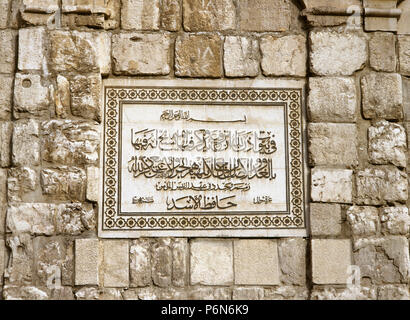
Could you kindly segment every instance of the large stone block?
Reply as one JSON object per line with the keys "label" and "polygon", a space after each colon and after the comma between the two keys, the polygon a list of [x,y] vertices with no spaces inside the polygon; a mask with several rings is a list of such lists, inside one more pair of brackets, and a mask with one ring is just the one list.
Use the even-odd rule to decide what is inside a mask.
{"label": "large stone block", "polygon": [[311,190],[311,197],[312,201],[321,202],[350,203],[352,203],[352,178],[353,170],[331,169],[313,168],[311,172],[312,179]]}
{"label": "large stone block", "polygon": [[7,171],[4,169],[0,169],[0,191],[2,195],[0,197],[0,236],[6,233],[6,223],[7,203],[7,175]]}
{"label": "large stone block", "polygon": [[261,46],[262,59],[261,64],[262,70],[265,76],[298,76],[302,77],[306,75],[306,62],[307,58],[306,39],[303,35],[289,35],[287,36],[278,37],[272,36],[262,36],[260,48]]}
{"label": "large stone block", "polygon": [[280,282],[280,274],[277,242],[274,240],[236,240],[234,243],[234,259],[235,281],[235,285],[278,285]]}
{"label": "large stone block", "polygon": [[162,0],[161,27],[166,30],[171,31],[179,31],[181,27],[182,21],[182,16],[181,12],[182,6],[181,0]]}
{"label": "large stone block", "polygon": [[100,244],[98,239],[76,239],[75,242],[75,285],[99,285],[99,264],[101,251]]}
{"label": "large stone block", "polygon": [[362,101],[363,113],[364,117],[372,119],[376,118],[393,119],[391,120],[403,118],[403,109],[402,105],[403,101],[402,94],[402,82],[399,74],[377,73],[373,72],[363,76],[361,80],[361,84],[363,97]]}
{"label": "large stone block", "polygon": [[165,75],[169,74],[170,70],[169,62],[170,58],[170,49],[171,41],[169,35],[157,34],[125,33],[121,33],[112,36],[112,53],[114,64],[114,74],[141,75]]}
{"label": "large stone block", "polygon": [[367,60],[367,41],[361,34],[355,33],[345,33],[328,30],[320,30],[310,32],[310,42],[311,46],[310,57],[310,64],[311,70],[314,74],[327,76],[336,75],[350,75],[364,67]]}
{"label": "large stone block", "polygon": [[130,247],[130,287],[143,287],[148,286],[152,284],[151,268],[150,239],[139,239],[137,240],[133,240]]}
{"label": "large stone block", "polygon": [[345,288],[340,286],[336,287],[330,286],[314,286],[311,293],[311,300],[365,300],[377,300],[377,286],[372,286],[369,287],[365,286],[354,286]]}
{"label": "large stone block", "polygon": [[177,238],[173,239],[172,246],[172,284],[177,287],[185,287],[188,283],[188,256],[189,248],[188,243],[186,238]]}
{"label": "large stone block", "polygon": [[98,202],[100,198],[100,169],[97,167],[87,167],[87,176],[86,195],[86,199],[89,201],[94,202]]}
{"label": "large stone block", "polygon": [[26,165],[35,166],[39,164],[40,158],[39,128],[39,125],[37,121],[31,119],[29,120],[22,120],[14,122],[14,125],[12,137],[12,161],[13,165],[18,166],[22,166]]}
{"label": "large stone block", "polygon": [[100,100],[102,81],[100,75],[91,75],[87,76],[79,75],[73,78],[70,82],[71,100],[71,111],[74,116],[77,116],[82,118],[94,120],[100,122],[101,120],[101,113]]}
{"label": "large stone block", "polygon": [[348,267],[352,265],[351,252],[351,244],[350,240],[344,239],[314,239],[312,242],[312,279],[314,284],[346,284],[348,275]]}
{"label": "large stone block", "polygon": [[264,291],[264,300],[307,300],[309,296],[309,291],[306,287],[294,286],[278,286],[280,287],[275,287],[265,288]]}
{"label": "large stone block", "polygon": [[11,116],[12,107],[13,87],[13,82],[14,80],[12,75],[0,75],[0,120],[10,120]]}
{"label": "large stone block", "polygon": [[58,234],[73,235],[79,235],[83,232],[88,230],[95,231],[96,223],[95,213],[93,209],[92,204],[86,203],[83,204],[76,202],[72,203],[66,204],[61,204],[58,208],[56,215],[56,226]]}
{"label": "large stone block", "polygon": [[404,36],[404,35],[398,37],[399,49],[399,56],[400,72],[401,74],[406,76],[410,76],[410,35]]}
{"label": "large stone block", "polygon": [[398,21],[397,29],[397,33],[400,34],[405,34],[410,35],[410,1],[408,0],[404,0],[400,2],[399,3],[398,8],[402,10],[402,13]]}
{"label": "large stone block", "polygon": [[70,83],[66,77],[57,74],[56,86],[54,89],[54,93],[55,113],[58,118],[66,118],[70,115],[71,111],[71,100]]}
{"label": "large stone block", "polygon": [[264,292],[263,288],[255,287],[237,287],[233,289],[232,300],[262,300],[264,296]]}
{"label": "large stone block", "polygon": [[226,36],[224,44],[224,67],[226,76],[231,77],[247,77],[245,76],[253,77],[257,76],[259,72],[259,45],[257,40],[252,38],[236,36]]}
{"label": "large stone block", "polygon": [[13,115],[18,119],[32,117],[42,117],[50,115],[49,109],[50,99],[49,89],[47,86],[43,86],[41,76],[32,74],[28,75],[18,73],[15,75],[14,92],[14,106]]}
{"label": "large stone block", "polygon": [[347,211],[346,216],[351,228],[352,234],[355,236],[369,236],[376,235],[380,230],[380,224],[378,210],[377,208],[368,206],[351,206]]}
{"label": "large stone block", "polygon": [[6,245],[8,248],[10,253],[9,255],[9,259],[4,275],[5,282],[9,284],[17,284],[21,286],[25,284],[32,284],[34,277],[34,256],[33,241],[30,235],[26,233],[27,234],[13,235],[9,235],[6,239]]}
{"label": "large stone block", "polygon": [[381,205],[386,203],[401,202],[406,202],[408,198],[408,189],[407,174],[394,167],[379,167],[375,168],[367,168],[356,173],[356,183],[357,195],[356,200],[358,204],[373,205]]}
{"label": "large stone block", "polygon": [[171,285],[172,279],[172,259],[171,238],[161,238],[156,241],[151,247],[152,269],[152,277],[154,284],[160,287],[166,287]]}
{"label": "large stone block", "polygon": [[7,167],[10,165],[11,155],[11,141],[13,129],[12,124],[12,122],[6,121],[0,121],[0,167]]}
{"label": "large stone block", "polygon": [[382,232],[389,233],[395,235],[408,235],[410,230],[410,218],[409,211],[407,207],[399,206],[401,207],[384,207],[380,209],[380,217],[382,224]]}
{"label": "large stone block", "polygon": [[369,44],[370,60],[370,65],[375,71],[396,72],[396,36],[392,33],[387,33],[377,32],[372,34],[370,40]]}
{"label": "large stone block", "polygon": [[42,70],[47,63],[44,50],[46,38],[45,29],[46,28],[41,27],[37,28],[30,28],[20,29],[19,32],[18,57],[18,69],[22,71],[29,70]]}
{"label": "large stone block", "polygon": [[239,26],[240,30],[245,31],[267,32],[270,31],[286,31],[290,29],[292,18],[290,3],[288,1],[256,0],[239,0],[238,4],[239,10]]}
{"label": "large stone block", "polygon": [[[58,0],[23,0],[22,3],[24,7],[24,11],[28,12],[47,13],[52,13],[58,10],[59,7]],[[68,0],[63,0],[66,1]]]}
{"label": "large stone block", "polygon": [[5,245],[5,241],[1,239],[0,242],[0,285],[4,284],[3,283],[3,278],[4,272],[6,265],[6,256],[7,250]]}
{"label": "large stone block", "polygon": [[295,285],[306,286],[306,240],[301,238],[294,238],[292,239],[283,239],[279,241],[278,245],[279,261],[281,272],[281,282],[287,285]]}
{"label": "large stone block", "polygon": [[175,49],[176,53],[175,60],[175,75],[185,77],[211,77],[216,78],[222,76],[222,40],[219,35],[195,34],[185,34],[178,37],[176,41]]}
{"label": "large stone block", "polygon": [[121,17],[121,25],[122,29],[149,30],[159,30],[160,20],[160,0],[122,0]]}
{"label": "large stone block", "polygon": [[313,236],[335,236],[340,235],[341,231],[342,218],[341,213],[341,209],[340,205],[336,204],[312,203],[310,205],[310,222],[311,232]]}
{"label": "large stone block", "polygon": [[233,250],[232,241],[226,240],[205,240],[199,239],[191,242],[190,258],[191,278],[191,284],[194,285],[198,284],[207,285],[232,285],[234,277],[233,272]]}
{"label": "large stone block", "polygon": [[7,194],[9,202],[30,202],[38,196],[33,193],[38,185],[38,175],[36,171],[28,167],[15,167],[8,170],[7,187]]}
{"label": "large stone block", "polygon": [[2,29],[7,28],[8,24],[8,17],[10,9],[11,0],[0,0],[0,29]]}
{"label": "large stone block", "polygon": [[[373,16],[365,16],[365,31],[397,31],[397,17],[385,15]],[[395,9],[398,1],[396,0],[364,0],[362,5],[366,8],[376,9],[383,10],[388,10]]]}
{"label": "large stone block", "polygon": [[65,200],[76,200],[83,201],[85,197],[86,176],[84,170],[79,168],[71,167],[67,167],[63,167],[55,168],[49,168],[41,170],[40,178],[43,194],[54,197],[52,199]]}
{"label": "large stone block", "polygon": [[42,156],[44,161],[69,165],[97,164],[99,155],[98,153],[100,136],[98,127],[92,123],[82,121],[66,120],[51,120],[42,123]]}
{"label": "large stone block", "polygon": [[405,128],[398,124],[388,122],[383,120],[376,123],[368,129],[369,148],[368,149],[370,162],[376,164],[391,164],[402,167],[406,167],[407,163],[406,152],[407,152],[406,133]]}
{"label": "large stone block", "polygon": [[384,285],[378,287],[378,300],[410,300],[410,290],[408,285]]}
{"label": "large stone block", "polygon": [[312,122],[356,122],[357,98],[357,93],[354,79],[345,77],[311,77],[309,80],[309,93],[307,107],[309,117]]}
{"label": "large stone block", "polygon": [[214,31],[231,30],[235,29],[236,21],[236,9],[233,0],[183,0],[183,17],[184,29],[191,32],[200,31]]}
{"label": "large stone block", "polygon": [[311,166],[324,165],[332,166],[330,165],[352,167],[358,165],[358,158],[356,140],[357,142],[357,130],[355,124],[314,123],[310,123],[308,127],[309,145],[309,162]]}
{"label": "large stone block", "polygon": [[127,287],[129,284],[129,244],[127,240],[105,240],[103,243],[104,256],[103,261],[103,283],[104,287]]}
{"label": "large stone block", "polygon": [[16,51],[16,31],[8,29],[6,30],[0,30],[0,73],[12,73],[15,71]]}

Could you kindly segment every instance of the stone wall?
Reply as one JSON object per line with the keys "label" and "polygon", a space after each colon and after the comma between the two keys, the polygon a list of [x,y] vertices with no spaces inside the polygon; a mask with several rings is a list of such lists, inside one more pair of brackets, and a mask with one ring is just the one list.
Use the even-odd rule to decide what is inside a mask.
{"label": "stone wall", "polygon": [[[352,0],[335,1],[241,0],[0,0],[0,296],[8,299],[409,299],[410,263],[409,259],[408,156],[410,113],[410,1]],[[100,92],[103,78],[116,77],[165,79],[182,78],[275,78],[307,80],[308,143],[310,174],[310,236],[306,238],[258,239],[145,238],[128,240],[99,239],[96,232],[98,199],[101,116]],[[360,287],[350,286],[349,266],[353,275],[359,271]],[[395,13],[398,7],[403,11],[400,19]]]}

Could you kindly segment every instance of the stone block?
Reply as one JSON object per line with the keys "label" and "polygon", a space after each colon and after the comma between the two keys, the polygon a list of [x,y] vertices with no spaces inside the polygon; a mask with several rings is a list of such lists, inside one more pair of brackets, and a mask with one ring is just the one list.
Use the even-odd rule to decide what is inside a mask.
{"label": "stone block", "polygon": [[380,217],[382,224],[382,232],[387,233],[394,235],[408,235],[410,228],[410,217],[408,208],[403,206],[398,207],[384,207],[380,209]]}
{"label": "stone block", "polygon": [[6,121],[0,121],[0,167],[6,167],[10,166],[11,154],[11,141],[12,133],[13,131],[12,122]]}
{"label": "stone block", "polygon": [[232,300],[262,300],[264,296],[264,292],[263,288],[255,287],[238,287],[233,289]]}
{"label": "stone block", "polygon": [[239,27],[241,31],[254,31],[258,32],[281,31],[287,31],[290,29],[292,20],[292,15],[290,3],[286,1],[258,0],[238,0],[239,16]]}
{"label": "stone block", "polygon": [[44,50],[46,38],[45,29],[46,28],[41,27],[37,28],[27,28],[19,30],[18,57],[18,68],[20,71],[33,70],[42,70],[46,63],[45,50]]}
{"label": "stone block", "polygon": [[56,223],[57,233],[60,234],[76,236],[88,230],[95,231],[96,224],[96,220],[95,213],[93,209],[92,204],[86,203],[83,204],[76,202],[72,203],[64,204],[59,205],[58,210],[56,214]]}
{"label": "stone block", "polygon": [[177,287],[185,287],[188,283],[187,279],[188,277],[188,257],[189,247],[186,238],[174,238],[172,244],[172,284]]}
{"label": "stone block", "polygon": [[234,259],[235,281],[235,285],[278,285],[280,282],[280,274],[277,242],[274,240],[234,240]]}
{"label": "stone block", "polygon": [[71,111],[71,100],[70,83],[67,78],[57,74],[57,86],[54,90],[54,99],[56,116],[59,118],[66,118],[70,115]]}
{"label": "stone block", "polygon": [[224,44],[224,67],[226,76],[231,77],[247,77],[245,76],[253,77],[257,76],[259,72],[259,45],[257,40],[252,38],[236,36],[226,36]]}
{"label": "stone block", "polygon": [[7,187],[7,194],[9,202],[23,202],[25,201],[30,202],[37,196],[33,193],[38,185],[38,175],[36,171],[28,167],[15,167],[8,170]]}
{"label": "stone block", "polygon": [[313,73],[317,75],[331,76],[334,75],[352,75],[354,72],[363,68],[367,60],[367,41],[363,35],[356,33],[343,33],[325,29],[325,30],[312,31],[310,34],[310,43],[311,47],[310,56],[310,68]]}
{"label": "stone block", "polygon": [[377,295],[378,300],[410,300],[410,294],[408,285],[384,285],[378,287],[378,293],[377,291],[378,297]]}
{"label": "stone block", "polygon": [[[379,16],[373,17],[375,16],[366,16],[365,19],[365,31],[397,31],[397,17]],[[366,8],[377,9],[396,9],[397,0],[364,0],[362,5]]]}
{"label": "stone block", "polygon": [[370,162],[376,164],[392,164],[401,167],[406,167],[407,163],[406,151],[407,153],[406,133],[405,128],[401,125],[395,123],[391,123],[384,120],[380,120],[368,129],[368,140],[369,145],[368,149]]}
{"label": "stone block", "polygon": [[306,240],[302,238],[290,238],[288,239],[281,239],[278,244],[279,261],[281,272],[281,282],[287,285],[295,285],[306,286]]}
{"label": "stone block", "polygon": [[364,206],[351,206],[347,211],[347,220],[351,228],[352,234],[355,236],[369,236],[376,235],[380,230],[380,223],[379,218],[378,209],[374,207]]}
{"label": "stone block", "polygon": [[167,287],[171,285],[172,279],[172,259],[171,238],[162,238],[154,242],[151,248],[151,254],[152,278],[154,284],[160,287]]}
{"label": "stone block", "polygon": [[362,93],[363,97],[362,102],[363,114],[366,119],[382,118],[392,120],[403,118],[403,109],[402,105],[403,101],[402,94],[402,82],[399,74],[377,73],[373,72],[362,76],[361,81]]}
{"label": "stone block", "polygon": [[233,250],[232,241],[226,240],[206,240],[198,239],[191,242],[190,258],[191,278],[191,284],[194,285],[200,284],[205,285],[231,285],[234,279],[233,270]]}
{"label": "stone block", "polygon": [[165,75],[169,74],[170,70],[169,64],[171,39],[168,35],[158,34],[124,33],[120,33],[112,36],[112,53],[114,64],[114,74],[139,75]]}
{"label": "stone block", "polygon": [[3,283],[3,278],[4,272],[6,265],[6,255],[7,251],[4,240],[0,240],[0,285],[4,284]]}
{"label": "stone block", "polygon": [[341,213],[341,209],[340,205],[336,204],[312,203],[310,205],[310,220],[311,234],[314,236],[336,236],[340,235],[341,231],[342,218]]}
{"label": "stone block", "polygon": [[185,31],[193,32],[200,31],[218,31],[231,30],[235,29],[236,21],[236,9],[233,0],[183,0],[183,22]]}
{"label": "stone block", "polygon": [[103,245],[104,254],[103,263],[103,287],[127,287],[129,284],[129,245],[128,240],[104,240]]}
{"label": "stone block", "polygon": [[364,287],[366,286],[356,286],[345,288],[341,287],[325,286],[314,286],[312,290],[311,297],[312,300],[377,300],[377,286]]}
{"label": "stone block", "polygon": [[394,167],[379,167],[375,168],[367,168],[356,173],[356,184],[357,194],[356,201],[358,204],[371,205],[382,205],[387,203],[400,202],[406,202],[408,197],[408,189],[407,174]]}
{"label": "stone block", "polygon": [[75,239],[75,285],[99,285],[99,274],[100,248],[99,239]]}
{"label": "stone block", "polygon": [[12,75],[0,75],[0,120],[10,120],[12,108],[13,86],[14,79]]}
{"label": "stone block", "polygon": [[355,124],[316,123],[310,123],[308,127],[309,144],[309,164],[312,166],[325,165],[332,166],[330,165],[352,167],[358,165],[358,158],[356,140],[357,142],[357,130]]}
{"label": "stone block", "polygon": [[58,0],[23,0],[24,11],[26,12],[45,13],[52,13],[57,11],[59,7]]}
{"label": "stone block", "polygon": [[15,71],[16,53],[16,31],[8,29],[4,30],[0,30],[0,73],[12,73]]}
{"label": "stone block", "polygon": [[401,74],[406,76],[410,76],[410,35],[405,36],[403,35],[398,37],[399,49],[399,60],[400,72]]}
{"label": "stone block", "polygon": [[0,29],[4,29],[7,28],[8,24],[8,16],[10,9],[11,0],[0,0]]}
{"label": "stone block", "polygon": [[222,40],[219,35],[195,34],[185,34],[177,38],[175,48],[176,53],[175,60],[175,75],[183,77],[209,77],[216,78],[221,77],[223,73],[221,59],[222,61]]}
{"label": "stone block", "polygon": [[166,30],[171,31],[179,31],[181,27],[182,21],[182,15],[181,13],[182,9],[182,5],[181,0],[163,0],[162,2],[161,27]]}
{"label": "stone block", "polygon": [[87,176],[86,195],[86,199],[89,201],[94,202],[98,202],[100,198],[100,190],[99,192],[100,184],[100,169],[97,167],[87,167]]}
{"label": "stone block", "polygon": [[267,76],[298,76],[302,77],[306,75],[306,62],[307,58],[306,39],[303,35],[289,35],[287,36],[278,37],[272,36],[266,36],[262,37],[260,46],[262,55],[261,67],[264,75]]}
{"label": "stone block", "polygon": [[351,170],[317,168],[313,168],[311,172],[312,179],[311,190],[311,197],[312,201],[319,202],[346,203],[352,203],[352,179],[353,171]]}
{"label": "stone block", "polygon": [[34,274],[34,262],[33,241],[28,233],[17,235],[9,235],[6,239],[6,245],[9,251],[9,260],[4,274],[5,282],[9,284],[19,284],[20,286],[25,284],[29,284],[33,282]]}
{"label": "stone block", "polygon": [[188,298],[190,300],[231,300],[232,298],[232,290],[229,288],[206,288],[201,287],[197,288],[193,288],[189,293]]}
{"label": "stone block", "polygon": [[5,300],[48,300],[51,298],[47,292],[46,288],[39,288],[34,286],[18,285],[5,285],[3,295]]}
{"label": "stone block", "polygon": [[377,32],[372,34],[369,43],[370,65],[375,71],[396,72],[396,36],[392,33]]}
{"label": "stone block", "polygon": [[100,99],[102,83],[101,76],[99,75],[91,75],[87,76],[79,75],[73,78],[70,82],[71,100],[71,113],[75,116],[100,122],[101,120],[101,114]]}
{"label": "stone block", "polygon": [[160,0],[126,0],[122,1],[121,16],[121,25],[122,29],[147,30],[159,30],[160,20]]}
{"label": "stone block", "polygon": [[398,4],[398,8],[402,10],[402,13],[398,21],[397,29],[397,33],[400,34],[405,34],[409,35],[410,33],[410,1],[408,0],[403,0]]}
{"label": "stone block", "polygon": [[65,12],[74,12],[86,14],[93,13],[106,13],[106,5],[107,1],[105,0],[92,0],[94,1],[86,0],[62,0],[62,11]]}
{"label": "stone block", "polygon": [[278,286],[280,287],[276,287],[266,288],[264,290],[264,300],[307,300],[309,296],[309,292],[307,288],[306,287],[292,286]]}
{"label": "stone block", "polygon": [[347,239],[312,239],[312,279],[314,284],[346,284],[348,275],[348,267],[352,265],[351,252],[351,242]]}
{"label": "stone block", "polygon": [[38,165],[40,160],[40,154],[39,131],[39,125],[37,121],[31,119],[29,120],[25,120],[15,121],[12,136],[12,161],[13,165],[18,166],[23,166],[27,165],[34,166]]}
{"label": "stone block", "polygon": [[357,93],[354,79],[346,77],[311,77],[309,80],[309,93],[307,107],[309,119],[314,122],[356,122],[357,98]]}
{"label": "stone block", "polygon": [[130,247],[130,287],[143,287],[148,286],[152,284],[151,268],[150,239],[139,239],[137,240],[133,240]]}
{"label": "stone block", "polygon": [[18,73],[15,75],[14,94],[14,106],[13,115],[18,119],[32,117],[45,117],[50,114],[49,110],[50,98],[49,89],[47,86],[43,86],[41,76],[32,74],[28,75]]}

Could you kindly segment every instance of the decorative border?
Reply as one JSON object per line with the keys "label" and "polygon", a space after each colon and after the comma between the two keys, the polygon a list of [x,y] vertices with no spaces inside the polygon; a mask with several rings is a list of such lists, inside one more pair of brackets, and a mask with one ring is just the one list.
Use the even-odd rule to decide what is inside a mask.
{"label": "decorative border", "polygon": [[[180,230],[227,230],[305,229],[306,225],[305,216],[304,168],[302,110],[302,89],[274,88],[222,88],[172,87],[137,87],[107,86],[104,90],[104,111],[103,180],[102,215],[102,231],[131,231]],[[120,106],[124,103],[142,102],[149,103],[170,104],[179,103],[183,104],[196,103],[203,103],[210,100],[212,104],[223,103],[237,104],[242,103],[273,105],[284,104],[287,115],[288,151],[289,191],[289,212],[285,214],[280,214],[262,212],[256,215],[247,215],[240,212],[235,212],[224,215],[207,214],[206,216],[187,214],[170,214],[158,216],[127,216],[119,212],[118,194],[119,182],[119,146]]]}

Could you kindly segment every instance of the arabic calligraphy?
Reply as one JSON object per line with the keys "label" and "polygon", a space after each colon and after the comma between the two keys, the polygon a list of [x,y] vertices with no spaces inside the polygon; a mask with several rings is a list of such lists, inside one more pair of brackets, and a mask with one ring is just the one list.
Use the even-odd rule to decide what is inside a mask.
{"label": "arabic calligraphy", "polygon": [[153,203],[154,203],[154,200],[152,196],[150,197],[142,197],[134,196],[132,200],[132,203],[135,204]]}
{"label": "arabic calligraphy", "polygon": [[131,143],[136,150],[158,149],[162,151],[212,151],[214,152],[230,150],[237,152],[241,151],[246,152],[252,151],[261,154],[272,154],[277,151],[277,147],[274,134],[270,131],[258,130],[260,131],[250,130],[209,130],[205,129],[189,130],[182,130],[152,129],[146,128],[141,130],[135,131],[131,128]]}
{"label": "arabic calligraphy", "polygon": [[177,110],[164,110],[160,116],[160,120],[165,121],[176,121],[183,120],[195,122],[214,123],[247,123],[247,118],[245,114],[242,119],[234,120],[225,120],[203,119],[198,119],[191,117],[189,111]]}
{"label": "arabic calligraphy", "polygon": [[258,196],[254,198],[253,201],[254,204],[268,204],[272,202],[272,198],[269,196]]}
{"label": "arabic calligraphy", "polygon": [[236,195],[229,196],[221,198],[218,195],[214,196],[190,195],[177,198],[169,198],[168,196],[166,202],[167,206],[167,210],[174,210],[172,209],[182,210],[186,209],[195,210],[201,209],[202,210],[208,210],[212,209],[217,208],[222,210],[237,206],[237,204],[228,200],[235,198]]}
{"label": "arabic calligraphy", "polygon": [[157,191],[179,191],[183,190],[204,191],[232,191],[237,190],[246,191],[250,190],[250,183],[238,182],[227,182],[217,183],[202,181],[193,182],[189,181],[173,181],[163,180],[165,181],[160,181],[156,183],[155,187]]}

